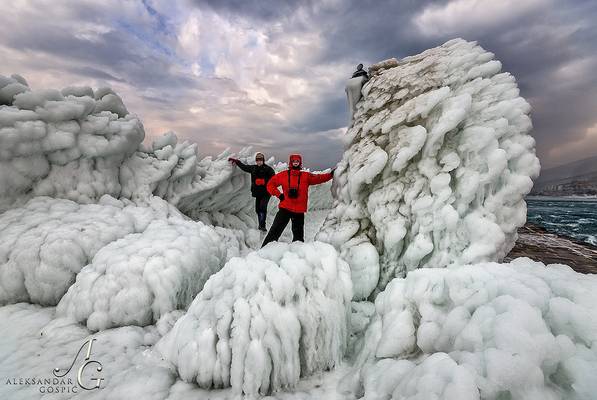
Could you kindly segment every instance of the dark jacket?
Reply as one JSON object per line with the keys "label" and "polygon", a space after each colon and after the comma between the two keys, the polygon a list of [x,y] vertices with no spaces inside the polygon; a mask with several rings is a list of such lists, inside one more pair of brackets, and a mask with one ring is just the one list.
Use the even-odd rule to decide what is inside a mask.
{"label": "dark jacket", "polygon": [[266,188],[268,181],[276,174],[272,167],[269,166],[264,163],[262,166],[252,165],[248,165],[241,162],[237,160],[236,164],[240,169],[246,172],[251,174],[251,193],[253,197],[259,197],[270,196]]}
{"label": "dark jacket", "polygon": [[366,82],[369,78],[368,73],[364,70],[358,70],[353,73],[352,78],[358,77],[360,76],[364,76]]}

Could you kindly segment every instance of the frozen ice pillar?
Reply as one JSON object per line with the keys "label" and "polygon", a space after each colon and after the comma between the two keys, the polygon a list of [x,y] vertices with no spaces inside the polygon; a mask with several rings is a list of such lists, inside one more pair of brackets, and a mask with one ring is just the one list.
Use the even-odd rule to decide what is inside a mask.
{"label": "frozen ice pillar", "polygon": [[172,363],[183,380],[196,383],[205,389],[231,387],[234,393],[252,396],[271,393],[284,388],[292,388],[302,377],[334,367],[343,357],[347,341],[347,324],[349,319],[352,291],[348,266],[339,256],[332,246],[321,242],[307,243],[295,242],[291,244],[275,242],[242,258],[232,258],[221,271],[211,276],[184,316],[177,321],[173,328],[156,346],[163,356]]}
{"label": "frozen ice pillar", "polygon": [[346,148],[335,175],[334,184],[335,206],[316,239],[333,244],[350,265],[356,298],[368,298],[375,289],[382,290],[392,278],[421,267],[444,267],[456,263],[462,264],[501,260],[515,243],[517,228],[526,222],[525,196],[532,188],[532,179],[539,173],[539,162],[535,154],[535,140],[528,134],[532,127],[529,104],[521,97],[514,76],[501,72],[501,63],[475,43],[457,39],[400,61],[390,60],[372,66],[369,70],[371,77],[359,93],[357,80],[351,80],[347,92],[352,105],[363,93],[345,138]]}

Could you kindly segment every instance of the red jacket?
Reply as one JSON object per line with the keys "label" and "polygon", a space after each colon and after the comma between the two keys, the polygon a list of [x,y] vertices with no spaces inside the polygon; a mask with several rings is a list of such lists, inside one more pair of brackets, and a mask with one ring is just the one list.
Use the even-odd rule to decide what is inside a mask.
{"label": "red jacket", "polygon": [[[268,192],[273,196],[279,197],[281,193],[277,187],[282,186],[282,190],[284,194],[284,200],[280,202],[279,207],[295,213],[304,213],[307,211],[308,199],[308,192],[309,186],[323,183],[329,181],[334,176],[330,173],[314,174],[306,171],[290,169],[278,173],[268,181],[267,188]],[[289,198],[289,192],[290,188],[298,188],[298,198]],[[292,158],[301,158],[297,155],[291,155],[291,160],[290,165],[292,165]],[[289,173],[290,175],[290,187],[289,184]],[[300,175],[300,186],[299,183],[299,173]]]}

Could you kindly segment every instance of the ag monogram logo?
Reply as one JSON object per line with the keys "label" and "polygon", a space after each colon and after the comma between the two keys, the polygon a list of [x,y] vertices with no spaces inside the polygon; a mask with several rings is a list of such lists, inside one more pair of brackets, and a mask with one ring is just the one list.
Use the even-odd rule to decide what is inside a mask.
{"label": "ag monogram logo", "polygon": [[[104,378],[100,377],[89,377],[90,381],[92,381],[91,386],[84,385],[82,381],[83,381],[83,374],[86,368],[92,364],[96,364],[96,371],[100,373],[103,369],[102,365],[99,361],[91,360],[91,354],[93,342],[98,339],[91,338],[83,344],[75,356],[71,365],[63,374],[60,374],[60,369],[56,368],[52,371],[55,377],[61,378],[67,375],[71,370],[75,364],[79,355],[84,347],[88,345],[86,356],[84,360],[85,362],[79,367],[77,375],[77,382],[80,387],[86,390],[90,390],[99,389]],[[96,381],[94,386],[93,381]]]}

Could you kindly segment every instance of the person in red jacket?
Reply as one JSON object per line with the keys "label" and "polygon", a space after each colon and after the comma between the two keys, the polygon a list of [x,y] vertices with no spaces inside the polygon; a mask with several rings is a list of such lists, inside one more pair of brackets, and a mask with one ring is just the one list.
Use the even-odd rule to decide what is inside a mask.
{"label": "person in red jacket", "polygon": [[[273,241],[277,241],[286,227],[289,221],[292,221],[292,225],[293,241],[304,241],[304,216],[307,210],[308,202],[308,194],[309,186],[323,183],[328,181],[333,178],[333,172],[321,174],[314,174],[306,171],[302,171],[302,157],[298,154],[292,154],[289,158],[289,169],[278,173],[271,178],[267,185],[267,190],[271,195],[279,198],[280,202],[278,211],[267,235],[263,242],[262,247]],[[277,189],[280,185],[282,188],[282,193]]]}

